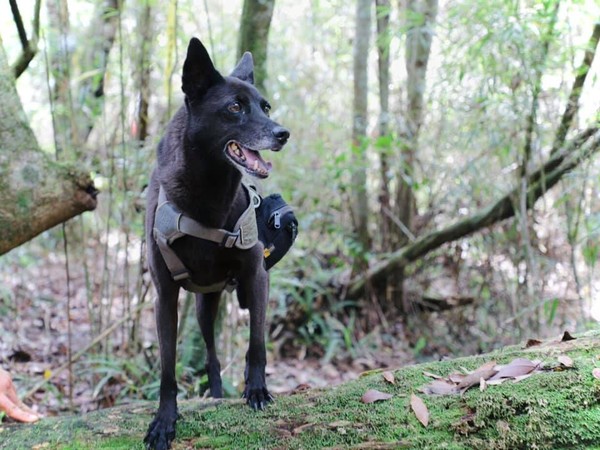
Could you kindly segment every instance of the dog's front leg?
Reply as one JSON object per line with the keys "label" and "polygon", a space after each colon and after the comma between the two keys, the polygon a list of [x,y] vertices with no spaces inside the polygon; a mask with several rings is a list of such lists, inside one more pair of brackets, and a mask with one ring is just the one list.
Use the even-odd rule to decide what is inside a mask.
{"label": "dog's front leg", "polygon": [[244,398],[251,407],[256,410],[262,410],[273,398],[267,389],[265,371],[266,362],[265,333],[266,310],[268,295],[268,275],[262,264],[262,257],[257,269],[254,265],[254,271],[241,279],[241,287],[245,292],[250,315],[250,336],[249,347],[246,357],[245,382]]}
{"label": "dog's front leg", "polygon": [[175,437],[175,425],[178,415],[176,399],[177,393],[177,385],[175,375],[177,328],[178,321],[177,312],[177,304],[179,288],[169,280],[164,283],[156,283],[158,297],[155,307],[155,313],[160,350],[161,368],[160,402],[158,411],[149,427],[144,441],[148,449],[161,450],[167,450]]}

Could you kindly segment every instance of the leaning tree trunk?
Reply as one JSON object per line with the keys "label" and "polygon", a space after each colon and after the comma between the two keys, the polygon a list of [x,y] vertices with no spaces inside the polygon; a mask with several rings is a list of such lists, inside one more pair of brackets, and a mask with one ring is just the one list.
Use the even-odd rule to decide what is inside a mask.
{"label": "leaning tree trunk", "polygon": [[245,0],[242,14],[238,44],[238,57],[242,56],[244,52],[248,51],[252,53],[254,61],[254,78],[256,87],[262,92],[266,91],[264,83],[267,77],[266,68],[268,38],[275,0]]}
{"label": "leaning tree trunk", "polygon": [[96,206],[96,191],[89,174],[73,166],[56,162],[40,149],[33,133],[30,128],[15,87],[14,74],[9,68],[0,38],[0,127],[0,255],[31,239],[42,232],[87,210],[93,210]]}

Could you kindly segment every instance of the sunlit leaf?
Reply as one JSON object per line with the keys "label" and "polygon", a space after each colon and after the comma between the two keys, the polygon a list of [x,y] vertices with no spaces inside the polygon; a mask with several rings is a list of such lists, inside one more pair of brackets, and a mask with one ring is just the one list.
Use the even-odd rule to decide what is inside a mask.
{"label": "sunlit leaf", "polygon": [[384,379],[388,382],[392,384],[395,384],[395,378],[393,373],[388,371],[386,371],[382,373]]}
{"label": "sunlit leaf", "polygon": [[456,385],[442,380],[435,380],[431,382],[431,383],[420,388],[419,391],[429,395],[445,395],[456,394],[459,392]]}
{"label": "sunlit leaf", "polygon": [[508,364],[503,366],[499,367],[498,372],[490,379],[493,380],[504,378],[512,378],[528,374],[537,368],[539,364],[536,363],[528,359],[522,358],[516,358]]}
{"label": "sunlit leaf", "polygon": [[411,408],[415,414],[418,420],[422,423],[424,427],[427,427],[429,422],[429,413],[428,409],[423,400],[414,394],[411,394],[411,398],[410,402]]}
{"label": "sunlit leaf", "polygon": [[565,355],[559,355],[557,359],[562,365],[568,368],[573,367],[573,361],[569,356]]}
{"label": "sunlit leaf", "polygon": [[392,394],[388,394],[374,389],[369,389],[361,398],[361,402],[368,404],[373,403],[379,401],[383,401],[391,399],[393,396]]}

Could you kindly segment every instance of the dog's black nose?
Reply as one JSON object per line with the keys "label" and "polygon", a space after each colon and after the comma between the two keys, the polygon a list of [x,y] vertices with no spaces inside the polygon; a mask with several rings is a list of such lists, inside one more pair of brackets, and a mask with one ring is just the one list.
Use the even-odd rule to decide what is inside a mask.
{"label": "dog's black nose", "polygon": [[283,145],[286,143],[290,136],[290,132],[286,129],[280,126],[273,128],[273,134],[274,136],[281,145]]}

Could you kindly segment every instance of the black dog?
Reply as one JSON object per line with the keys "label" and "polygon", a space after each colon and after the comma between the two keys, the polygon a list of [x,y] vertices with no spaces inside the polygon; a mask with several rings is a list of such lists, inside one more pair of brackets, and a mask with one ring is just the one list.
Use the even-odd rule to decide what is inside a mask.
{"label": "black dog", "polygon": [[[149,268],[157,291],[156,318],[161,360],[160,406],[145,438],[146,447],[159,450],[168,449],[175,436],[175,425],[177,418],[175,367],[177,330],[177,303],[180,287],[205,293],[196,293],[196,314],[207,348],[206,366],[211,394],[217,399],[223,396],[219,362],[216,353],[213,326],[222,289],[235,280],[238,294],[250,311],[250,340],[246,360],[244,398],[253,409],[261,409],[273,399],[266,387],[265,315],[268,292],[268,277],[264,264],[263,245],[251,237],[256,230],[238,230],[238,219],[252,209],[254,194],[242,184],[242,171],[262,179],[268,176],[271,165],[260,156],[259,150],[280,151],[289,138],[289,132],[269,118],[270,105],[253,86],[253,61],[250,52],[244,55],[231,75],[223,77],[215,68],[205,48],[198,39],[193,38],[189,44],[183,70],[182,89],[185,94],[185,105],[174,115],[158,148],[158,164],[152,175],[148,191],[146,226]],[[183,233],[178,228],[185,221],[194,223],[191,229],[203,229],[209,236],[206,240]]]}

